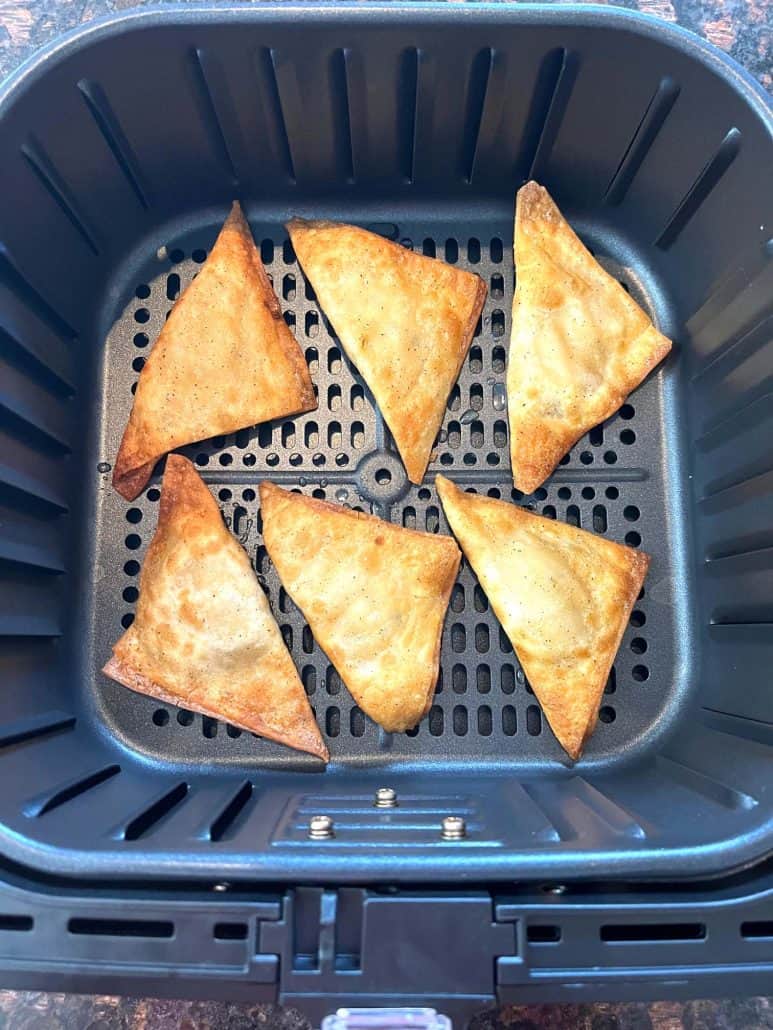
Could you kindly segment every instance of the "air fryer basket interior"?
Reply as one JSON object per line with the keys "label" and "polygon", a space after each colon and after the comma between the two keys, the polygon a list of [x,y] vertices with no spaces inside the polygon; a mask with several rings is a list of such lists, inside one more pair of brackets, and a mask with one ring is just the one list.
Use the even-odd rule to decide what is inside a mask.
{"label": "air fryer basket interior", "polygon": [[[729,870],[770,849],[773,631],[773,345],[771,341],[771,124],[762,99],[739,71],[683,33],[619,12],[562,8],[310,8],[283,4],[252,9],[172,10],[125,16],[72,38],[23,69],[1,98],[4,191],[0,200],[0,557],[0,661],[2,669],[0,851],[46,869],[341,880],[622,874],[670,877]],[[172,304],[200,266],[233,197],[240,197],[289,322],[303,347],[320,397],[318,411],[186,448],[254,562],[331,747],[331,767],[216,722],[131,694],[99,673],[136,602],[139,566],[156,524],[159,478],[131,505],[110,488],[110,471],[141,365]],[[448,532],[432,481],[439,470],[472,489],[513,500],[650,552],[654,562],[610,678],[596,731],[579,766],[568,767],[468,564],[453,594],[444,636],[441,679],[429,718],[410,734],[385,735],[359,712],[277,580],[262,544],[256,486],[263,477],[418,528]],[[512,219],[515,189],[529,176],[546,184],[589,246],[675,341],[674,353],[616,416],[581,440],[544,488],[525,498],[511,491],[503,385],[513,286]],[[486,306],[422,487],[408,485],[389,434],[304,280],[282,224],[291,213],[352,221],[481,274],[490,288]],[[319,810],[335,817],[337,837],[323,844],[307,840],[308,817]],[[465,815],[470,834],[463,842],[442,842],[438,827],[444,814]],[[388,813],[372,807],[373,790],[385,783],[397,789],[401,805]]]}

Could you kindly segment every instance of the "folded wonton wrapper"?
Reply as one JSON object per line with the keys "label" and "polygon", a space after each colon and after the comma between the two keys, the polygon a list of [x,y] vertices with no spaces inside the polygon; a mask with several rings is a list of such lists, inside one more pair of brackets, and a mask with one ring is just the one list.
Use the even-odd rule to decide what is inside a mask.
{"label": "folded wonton wrapper", "polygon": [[287,226],[298,259],[346,352],[365,379],[393,436],[411,482],[421,483],[442,421],[447,401],[467,353],[486,297],[486,286],[478,276],[414,252],[358,227],[321,221],[295,220]]}
{"label": "folded wonton wrapper", "polygon": [[557,740],[573,760],[577,760],[596,723],[598,710],[610,671],[649,564],[649,556],[579,529],[532,513],[507,502],[465,493],[441,475],[435,480],[446,516],[514,649]]}
{"label": "folded wonton wrapper", "polygon": [[560,460],[584,433],[613,414],[647,375],[669,352],[671,345],[618,282],[601,267],[572,230],[544,188],[532,181],[518,191],[515,226],[516,283],[507,374],[507,390],[512,470],[516,487],[530,494],[548,477]]}
{"label": "folded wonton wrapper", "polygon": [[226,528],[216,502],[190,462],[179,455],[169,455],[164,476],[158,525],[143,565],[135,621],[116,644],[104,674],[137,692],[210,716],[327,760],[329,756],[296,670],[246,553]]}
{"label": "folded wonton wrapper", "polygon": [[301,349],[283,320],[281,308],[264,268],[239,204],[235,202],[206,262],[172,310],[139,376],[134,403],[114,467],[113,485],[128,500],[134,499],[145,486],[159,457],[179,446],[238,430],[267,420],[307,411],[317,407],[312,384]]}
{"label": "folded wonton wrapper", "polygon": [[442,626],[461,556],[453,539],[396,527],[375,517],[281,489],[265,481],[259,486],[265,544],[285,589],[304,614],[313,633],[362,710],[387,731],[405,731],[416,725],[430,709],[438,674]]}

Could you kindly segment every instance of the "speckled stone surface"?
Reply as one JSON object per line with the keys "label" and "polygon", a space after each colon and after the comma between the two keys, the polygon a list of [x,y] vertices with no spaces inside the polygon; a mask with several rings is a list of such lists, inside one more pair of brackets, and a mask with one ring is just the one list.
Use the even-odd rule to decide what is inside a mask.
{"label": "speckled stone surface", "polygon": [[[307,1030],[309,1023],[298,1012],[273,1006],[0,991],[0,1030],[254,1030]],[[483,1013],[473,1022],[473,1030],[773,1030],[773,997],[736,1000],[615,1004],[512,1006]],[[773,0],[617,0],[615,5],[639,10],[691,29],[730,54],[767,88],[773,87]],[[144,5],[126,0],[0,0],[0,79],[15,69],[26,57],[60,33],[104,14]]]}

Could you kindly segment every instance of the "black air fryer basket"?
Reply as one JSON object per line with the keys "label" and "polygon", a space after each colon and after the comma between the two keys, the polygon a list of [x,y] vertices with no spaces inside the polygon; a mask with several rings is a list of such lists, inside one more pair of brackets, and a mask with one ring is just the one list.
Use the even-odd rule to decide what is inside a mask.
{"label": "black air fryer basket", "polygon": [[[435,1002],[459,1012],[489,999],[762,990],[773,972],[773,889],[767,859],[773,839],[773,385],[773,142],[766,100],[739,68],[683,31],[605,7],[266,5],[144,11],[94,25],[47,49],[7,83],[0,98],[3,186],[0,198],[0,670],[0,854],[0,961],[6,983],[128,990],[290,999],[319,1014],[343,1000]],[[329,744],[333,763],[322,773],[314,760],[223,724],[128,692],[98,672],[132,615],[142,559],[157,522],[159,478],[130,506],[110,487],[110,473],[140,368],[173,303],[198,270],[233,197],[242,200],[267,269],[319,389],[318,411],[186,447],[257,568]],[[568,768],[470,566],[464,563],[449,606],[437,692],[428,718],[408,734],[384,734],[357,708],[279,583],[262,542],[257,487],[263,477],[428,531],[449,532],[432,481],[439,470],[460,483],[644,549],[654,557],[582,762]],[[513,287],[512,230],[515,189],[529,177],[546,185],[586,243],[674,341],[673,354],[614,417],[580,441],[545,486],[526,498],[511,489],[503,386]],[[409,485],[386,428],[305,282],[282,224],[293,215],[349,220],[482,275],[489,295],[423,485]],[[312,814],[334,819],[332,839],[309,840]],[[466,838],[443,839],[444,816],[464,817]],[[398,807],[376,808],[373,793],[384,785],[397,791]]]}

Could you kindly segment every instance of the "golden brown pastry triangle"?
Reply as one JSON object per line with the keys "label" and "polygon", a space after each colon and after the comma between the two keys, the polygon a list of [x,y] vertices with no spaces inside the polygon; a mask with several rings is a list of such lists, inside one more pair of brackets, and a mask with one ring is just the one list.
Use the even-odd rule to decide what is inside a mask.
{"label": "golden brown pastry triangle", "polygon": [[436,481],[446,517],[515,650],[542,709],[558,741],[573,760],[577,760],[596,723],[598,710],[611,667],[649,564],[649,556],[568,525],[532,513],[507,502],[466,493],[440,475]]}
{"label": "golden brown pastry triangle", "polygon": [[438,675],[441,636],[445,614],[461,556],[456,544],[449,536],[438,536],[397,527],[372,516],[283,490],[265,481],[259,485],[265,544],[284,586],[303,613],[313,633],[362,710],[387,731],[401,732],[415,726],[429,710]]}
{"label": "golden brown pastry triangle", "polygon": [[178,446],[234,431],[260,422],[313,409],[317,403],[302,351],[288,328],[239,204],[235,202],[206,262],[172,310],[140,374],[132,411],[121,443],[113,474],[113,485],[128,500],[135,498],[145,486],[159,457]]}
{"label": "golden brown pastry triangle", "polygon": [[296,670],[247,555],[224,525],[218,506],[191,463],[179,455],[169,455],[164,476],[157,531],[149,547],[141,573],[136,619],[113,648],[113,655],[104,668],[105,674],[134,690],[232,724],[328,761],[328,754]]}
{"label": "golden brown pastry triangle", "polygon": [[478,276],[414,252],[363,229],[331,222],[294,220],[287,226],[297,257],[341,343],[367,383],[393,436],[411,482],[422,482],[434,441],[441,425],[447,400],[467,353],[486,295],[486,286]]}
{"label": "golden brown pastry triangle", "polygon": [[507,374],[511,461],[515,485],[526,494],[536,490],[584,432],[611,416],[671,348],[671,341],[664,337],[618,282],[602,268],[576,236],[544,188],[530,181],[517,194],[515,229],[516,284]]}

